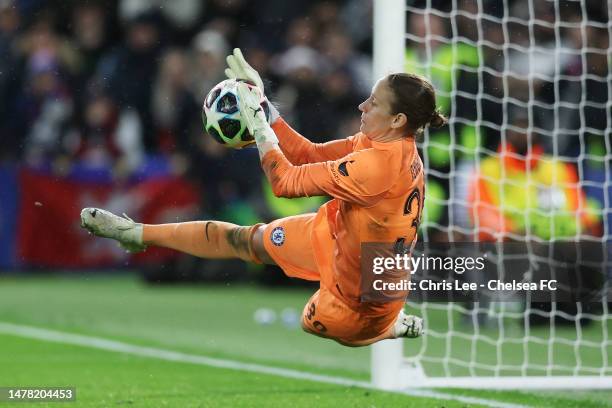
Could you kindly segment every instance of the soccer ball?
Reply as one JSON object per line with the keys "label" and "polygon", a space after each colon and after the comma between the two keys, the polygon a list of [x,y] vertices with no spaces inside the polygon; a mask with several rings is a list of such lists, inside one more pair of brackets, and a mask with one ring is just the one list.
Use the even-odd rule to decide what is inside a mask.
{"label": "soccer ball", "polygon": [[[221,82],[212,88],[206,97],[203,105],[202,114],[203,125],[205,132],[212,136],[216,141],[226,146],[237,149],[241,149],[254,143],[254,139],[248,130],[239,110],[237,88],[238,80],[233,79],[229,79]],[[268,102],[263,96],[260,103],[269,124],[270,121],[270,113]],[[256,85],[246,82],[253,89]]]}

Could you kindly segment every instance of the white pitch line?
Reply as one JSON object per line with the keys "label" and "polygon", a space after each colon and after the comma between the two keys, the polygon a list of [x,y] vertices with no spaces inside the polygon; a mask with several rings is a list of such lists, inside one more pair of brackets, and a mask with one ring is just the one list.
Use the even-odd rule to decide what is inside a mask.
{"label": "white pitch line", "polygon": [[[4,322],[0,322],[0,333],[40,340],[117,352],[163,360],[196,364],[213,367],[237,370],[324,383],[377,390],[371,383],[352,379],[311,373],[288,369],[196,355],[158,348],[140,346],[103,338],[75,334]],[[410,389],[412,390],[386,391],[412,396],[455,401],[495,408],[527,408],[523,405],[511,404],[493,400],[443,393],[435,391]]]}

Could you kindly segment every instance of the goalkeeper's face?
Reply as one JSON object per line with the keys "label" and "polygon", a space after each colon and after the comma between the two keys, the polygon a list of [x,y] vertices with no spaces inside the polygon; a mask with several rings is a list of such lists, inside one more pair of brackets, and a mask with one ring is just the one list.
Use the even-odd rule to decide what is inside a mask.
{"label": "goalkeeper's face", "polygon": [[387,135],[397,129],[401,129],[404,123],[398,116],[391,113],[391,106],[393,99],[392,91],[388,85],[385,77],[374,85],[372,92],[368,98],[359,105],[359,110],[362,112],[360,129],[369,139],[376,140],[383,136]]}

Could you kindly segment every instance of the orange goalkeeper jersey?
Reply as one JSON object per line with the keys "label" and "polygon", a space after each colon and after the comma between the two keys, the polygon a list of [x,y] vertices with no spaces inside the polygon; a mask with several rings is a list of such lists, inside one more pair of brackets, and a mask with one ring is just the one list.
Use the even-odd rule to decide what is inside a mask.
{"label": "orange goalkeeper jersey", "polygon": [[409,245],[416,241],[417,230],[424,201],[424,188],[423,167],[413,137],[386,143],[372,141],[360,133],[345,139],[319,144],[312,143],[300,135],[280,118],[272,126],[279,139],[282,153],[277,150],[269,151],[262,160],[262,166],[268,177],[277,196],[296,197],[319,195],[328,195],[334,198],[322,206],[316,214],[312,237],[304,237],[311,241],[321,276],[321,283],[344,298],[349,306],[358,309],[362,307],[359,297],[361,280],[360,269],[361,244],[371,242]]}

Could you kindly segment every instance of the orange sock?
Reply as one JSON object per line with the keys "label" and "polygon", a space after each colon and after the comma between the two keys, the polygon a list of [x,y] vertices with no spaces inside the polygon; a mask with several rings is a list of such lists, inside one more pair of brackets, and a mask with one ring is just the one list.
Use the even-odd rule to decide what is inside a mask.
{"label": "orange sock", "polygon": [[143,244],[160,246],[173,249],[203,258],[218,259],[238,258],[247,261],[261,263],[254,254],[251,241],[254,233],[260,224],[249,226],[240,226],[226,222],[214,221],[196,221],[190,222],[151,225],[143,224]]}

